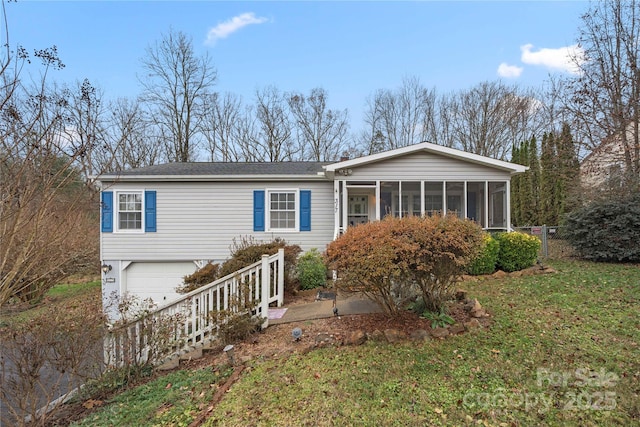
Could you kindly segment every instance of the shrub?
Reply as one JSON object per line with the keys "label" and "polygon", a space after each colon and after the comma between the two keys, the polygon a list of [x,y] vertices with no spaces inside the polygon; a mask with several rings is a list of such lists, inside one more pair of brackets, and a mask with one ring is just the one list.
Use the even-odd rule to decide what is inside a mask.
{"label": "shrub", "polygon": [[464,220],[452,215],[421,218],[417,217],[403,218],[400,222],[403,237],[409,240],[410,244],[400,247],[398,254],[401,267],[407,272],[409,283],[418,285],[427,310],[434,312],[444,312],[446,308],[445,303],[452,298],[455,290],[455,283],[471,260],[477,256],[483,241],[483,232],[480,226],[469,220]]}
{"label": "shrub", "polygon": [[400,310],[401,302],[395,297],[400,293],[409,294],[412,287],[417,287],[428,311],[438,312],[445,310],[444,303],[452,297],[455,281],[478,251],[482,242],[482,229],[472,222],[451,215],[446,216],[396,218],[388,217],[381,221],[353,227],[327,247],[326,258],[331,267],[338,271],[339,278],[337,284],[339,289],[360,290],[380,304],[387,313],[394,314]]}
{"label": "shrub", "polygon": [[264,318],[257,316],[253,316],[249,313],[240,314],[231,312],[211,312],[211,318],[219,325],[218,337],[223,344],[230,344],[247,339],[253,334],[261,331],[261,326],[264,322]]}
{"label": "shrub", "polygon": [[482,247],[478,255],[467,268],[467,272],[472,275],[477,275],[490,274],[495,271],[499,253],[499,242],[488,233],[485,233]]}
{"label": "shrub", "polygon": [[304,290],[311,289],[324,286],[326,284],[327,270],[321,255],[316,248],[314,248],[304,254],[298,259],[297,268],[297,276],[300,284],[300,288]]}
{"label": "shrub", "polygon": [[541,244],[540,240],[536,237],[525,233],[517,232],[505,232],[497,233],[495,237],[499,244],[499,251],[497,265],[498,268],[506,272],[518,271],[534,265],[537,259]]}
{"label": "shrub", "polygon": [[280,248],[284,248],[285,280],[285,290],[291,290],[295,285],[292,274],[295,270],[298,256],[302,251],[298,245],[288,245],[283,239],[277,238],[270,242],[261,242],[257,241],[251,237],[241,237],[239,242],[235,240],[231,248],[231,258],[222,264],[219,273],[219,277],[223,277],[247,266],[260,260],[263,254],[274,255]]}
{"label": "shrub", "polygon": [[218,264],[213,264],[209,262],[206,265],[190,275],[185,276],[183,279],[183,285],[176,288],[176,292],[181,293],[188,293],[202,286],[213,282],[219,277],[220,265]]}
{"label": "shrub", "polygon": [[581,257],[595,261],[622,262],[640,262],[640,195],[635,195],[623,200],[595,203],[573,212],[568,216],[565,225],[567,239]]}
{"label": "shrub", "polygon": [[[3,403],[3,411],[0,411],[0,425],[45,425],[52,412],[38,410],[49,405],[52,410],[59,407],[63,401],[56,398],[69,394],[77,385],[99,377],[103,366],[102,351],[98,351],[103,345],[105,317],[95,304],[90,301],[82,304],[74,303],[62,310],[57,306],[46,306],[32,318],[21,322],[13,322],[0,329],[1,356],[0,361],[0,399]],[[26,417],[32,418],[30,423],[25,422]]]}
{"label": "shrub", "polygon": [[396,262],[396,246],[405,243],[393,237],[393,225],[398,220],[388,217],[383,220],[360,225],[348,228],[346,232],[326,247],[325,260],[330,267],[338,272],[337,288],[346,291],[361,291],[368,297],[379,304],[388,314],[396,314],[399,310],[399,306],[394,300],[394,280],[398,280],[402,276],[401,268]]}

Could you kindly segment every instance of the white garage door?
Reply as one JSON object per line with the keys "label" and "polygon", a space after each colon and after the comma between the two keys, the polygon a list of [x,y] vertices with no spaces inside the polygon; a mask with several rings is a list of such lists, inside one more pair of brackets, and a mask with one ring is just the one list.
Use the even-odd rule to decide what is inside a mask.
{"label": "white garage door", "polygon": [[192,262],[160,262],[156,263],[142,262],[136,262],[129,265],[125,270],[126,290],[129,294],[136,295],[143,299],[151,298],[157,305],[163,305],[181,296],[174,290],[183,283],[183,277],[196,271],[196,265]]}

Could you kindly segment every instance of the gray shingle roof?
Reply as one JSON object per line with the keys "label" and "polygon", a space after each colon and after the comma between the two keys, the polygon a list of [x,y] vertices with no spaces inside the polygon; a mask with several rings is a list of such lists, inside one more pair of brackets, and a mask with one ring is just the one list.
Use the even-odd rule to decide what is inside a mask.
{"label": "gray shingle roof", "polygon": [[239,162],[190,162],[186,163],[168,163],[123,171],[104,174],[100,178],[135,176],[233,176],[290,175],[294,176],[307,175],[314,176],[323,171],[322,165],[331,164],[327,162]]}

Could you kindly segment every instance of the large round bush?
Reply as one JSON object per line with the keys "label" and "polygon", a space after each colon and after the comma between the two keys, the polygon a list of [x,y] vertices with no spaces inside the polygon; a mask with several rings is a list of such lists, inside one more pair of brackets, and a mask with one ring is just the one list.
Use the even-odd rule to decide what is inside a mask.
{"label": "large round bush", "polygon": [[457,278],[477,255],[482,244],[483,230],[472,221],[460,219],[453,215],[446,216],[393,218],[388,216],[384,220],[348,228],[346,233],[327,246],[326,260],[338,274],[337,287],[360,290],[379,303],[388,313],[397,313],[401,308],[396,296],[409,294],[411,289],[417,287],[428,310],[435,312],[443,311],[448,300],[452,297]]}
{"label": "large round bush", "polygon": [[478,255],[467,268],[467,272],[472,275],[492,274],[496,269],[499,253],[499,242],[488,233],[485,233],[482,247]]}
{"label": "large round bush", "polygon": [[499,244],[499,253],[497,263],[498,268],[506,272],[518,271],[534,265],[537,259],[541,244],[540,240],[536,237],[525,233],[517,232],[497,233],[496,238]]}
{"label": "large round bush", "polygon": [[565,230],[566,238],[581,257],[595,261],[622,262],[640,262],[640,195],[637,194],[623,200],[594,203],[579,210],[573,212],[567,217]]}

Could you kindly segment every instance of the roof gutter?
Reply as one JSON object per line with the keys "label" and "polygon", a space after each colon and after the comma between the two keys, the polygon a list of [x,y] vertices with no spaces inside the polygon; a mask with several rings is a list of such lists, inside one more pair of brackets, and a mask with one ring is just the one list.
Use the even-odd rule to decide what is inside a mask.
{"label": "roof gutter", "polygon": [[96,182],[231,182],[264,181],[323,181],[328,179],[324,174],[320,173],[316,175],[241,175],[237,176],[229,175],[101,175],[96,178]]}

